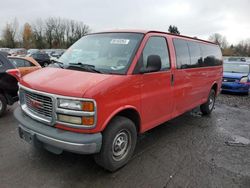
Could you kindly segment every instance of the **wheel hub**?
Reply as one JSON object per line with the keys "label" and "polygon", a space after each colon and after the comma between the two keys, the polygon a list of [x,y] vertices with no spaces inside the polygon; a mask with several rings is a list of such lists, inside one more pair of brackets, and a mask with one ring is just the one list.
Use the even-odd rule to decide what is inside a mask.
{"label": "wheel hub", "polygon": [[117,161],[121,160],[122,159],[127,155],[129,148],[130,138],[130,134],[126,131],[124,130],[122,131],[116,135],[115,140],[114,138],[112,149],[113,155],[113,159]]}
{"label": "wheel hub", "polygon": [[214,102],[214,96],[211,96],[209,99],[209,109],[211,110],[213,108]]}

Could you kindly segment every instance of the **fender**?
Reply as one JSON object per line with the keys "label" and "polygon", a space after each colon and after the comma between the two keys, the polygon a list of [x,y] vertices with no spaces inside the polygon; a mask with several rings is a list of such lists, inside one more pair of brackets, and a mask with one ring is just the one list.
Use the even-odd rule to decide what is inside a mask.
{"label": "fender", "polygon": [[128,109],[132,109],[136,111],[139,115],[141,118],[141,115],[139,111],[135,106],[129,105],[124,105],[126,106],[122,106],[112,112],[110,116],[107,118],[106,119],[104,123],[103,123],[101,127],[101,131],[103,131],[106,127],[113,117],[114,117],[119,113],[124,110]]}
{"label": "fender", "polygon": [[[216,92],[216,97],[218,95],[220,91],[219,87],[219,83],[218,85],[217,81],[214,81],[211,86],[210,89],[211,90],[212,87],[216,84],[217,85]],[[210,92],[211,91],[209,91],[209,92]]]}

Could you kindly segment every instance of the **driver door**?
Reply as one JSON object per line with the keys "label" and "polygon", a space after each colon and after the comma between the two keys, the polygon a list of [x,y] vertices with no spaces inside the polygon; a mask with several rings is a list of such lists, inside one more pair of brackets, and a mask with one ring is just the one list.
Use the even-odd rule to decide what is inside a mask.
{"label": "driver door", "polygon": [[148,39],[140,58],[142,66],[146,67],[147,62],[147,58],[151,55],[156,55],[160,56],[162,65],[160,71],[156,72],[146,73],[142,74],[141,95],[141,109],[143,129],[147,130],[164,122],[171,118],[173,108],[172,87],[171,81],[172,77],[168,47],[166,38],[163,36],[150,36]]}

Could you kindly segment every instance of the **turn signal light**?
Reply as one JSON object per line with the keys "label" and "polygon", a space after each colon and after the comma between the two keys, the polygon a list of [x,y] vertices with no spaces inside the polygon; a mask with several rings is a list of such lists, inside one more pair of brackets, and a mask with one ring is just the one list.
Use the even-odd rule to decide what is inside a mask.
{"label": "turn signal light", "polygon": [[94,111],[94,103],[90,101],[86,101],[82,102],[82,109],[83,111],[92,112]]}
{"label": "turn signal light", "polygon": [[85,125],[89,125],[90,126],[94,124],[94,116],[90,116],[88,117],[83,117],[82,120],[82,124]]}

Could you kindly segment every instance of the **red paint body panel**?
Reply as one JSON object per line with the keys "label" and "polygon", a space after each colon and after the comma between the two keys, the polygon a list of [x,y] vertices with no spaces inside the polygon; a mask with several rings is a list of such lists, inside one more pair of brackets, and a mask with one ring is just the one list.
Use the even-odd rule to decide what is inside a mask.
{"label": "red paint body panel", "polygon": [[112,77],[112,75],[97,74],[88,72],[73,71],[71,70],[51,68],[47,67],[47,68],[42,69],[28,75],[23,78],[23,80],[22,84],[27,87],[40,91],[46,92],[54,94],[67,96],[74,97],[83,97],[85,91],[99,83],[107,79]]}
{"label": "red paint body panel", "polygon": [[[112,75],[84,72],[54,68],[47,68],[37,71],[26,76],[21,80],[21,84],[29,88],[44,92],[73,97],[80,97],[94,99],[97,104],[97,124],[95,128],[87,130],[83,129],[75,129],[66,127],[62,125],[57,125],[57,127],[66,130],[85,133],[94,133],[103,131],[111,119],[118,113],[125,109],[133,109],[139,114],[141,122],[140,127],[140,133],[144,132],[193,108],[205,102],[212,87],[216,82],[217,86],[217,95],[221,86],[222,70],[222,66],[218,66],[202,68],[182,69],[176,69],[176,61],[175,52],[172,40],[174,38],[183,38],[180,36],[171,35],[166,33],[150,32],[144,32],[145,35],[128,71],[126,75]],[[144,74],[133,74],[134,69],[145,45],[149,37],[154,35],[166,37],[168,45],[171,65],[171,69],[166,71]],[[172,75],[174,75],[174,85],[171,84]],[[197,40],[185,37],[186,40]],[[205,41],[198,40],[203,43]]]}

